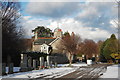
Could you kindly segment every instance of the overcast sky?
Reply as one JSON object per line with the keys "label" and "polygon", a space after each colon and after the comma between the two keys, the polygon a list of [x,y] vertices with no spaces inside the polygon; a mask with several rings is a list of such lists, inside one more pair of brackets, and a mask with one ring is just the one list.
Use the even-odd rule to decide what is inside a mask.
{"label": "overcast sky", "polygon": [[86,1],[82,2],[22,2],[21,4],[22,10],[21,15],[22,13],[22,24],[24,28],[26,31],[26,36],[30,38],[30,37],[34,34],[30,31],[35,28],[39,25],[40,26],[44,26],[49,28],[53,30],[58,27],[62,29],[63,32],[69,31],[70,32],[74,32],[78,34],[84,39],[92,39],[96,41],[100,40],[104,40],[109,37],[113,33],[117,34],[117,27],[114,22],[116,19],[117,21],[117,9],[118,11],[117,4],[114,2],[91,2]]}

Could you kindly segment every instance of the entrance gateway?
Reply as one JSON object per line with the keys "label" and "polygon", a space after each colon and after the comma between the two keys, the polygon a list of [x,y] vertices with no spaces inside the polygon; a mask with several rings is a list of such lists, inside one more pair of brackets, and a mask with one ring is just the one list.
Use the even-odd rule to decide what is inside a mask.
{"label": "entrance gateway", "polygon": [[56,58],[55,60],[56,57],[55,56],[51,56],[51,50],[52,52],[51,48],[52,50],[51,46],[49,46],[45,44],[43,44],[41,48],[45,48],[41,50],[43,51],[39,52],[33,52],[35,51],[27,52],[23,52],[21,55],[21,67],[20,71],[28,71],[33,69],[37,69],[48,68],[52,67],[52,65],[53,61],[55,65],[56,61],[55,62]]}

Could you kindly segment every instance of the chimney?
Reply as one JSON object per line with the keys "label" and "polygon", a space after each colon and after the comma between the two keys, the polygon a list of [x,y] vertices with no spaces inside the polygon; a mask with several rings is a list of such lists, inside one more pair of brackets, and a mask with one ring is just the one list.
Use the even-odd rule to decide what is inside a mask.
{"label": "chimney", "polygon": [[71,35],[74,36],[75,36],[74,32],[72,32]]}
{"label": "chimney", "polygon": [[38,32],[36,30],[35,35],[35,40],[38,39]]}

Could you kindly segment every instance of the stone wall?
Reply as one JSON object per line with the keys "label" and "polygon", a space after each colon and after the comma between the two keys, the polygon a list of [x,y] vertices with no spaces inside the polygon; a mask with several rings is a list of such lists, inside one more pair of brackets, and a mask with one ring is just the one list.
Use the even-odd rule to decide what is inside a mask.
{"label": "stone wall", "polygon": [[62,32],[60,31],[56,31],[58,32],[54,32],[54,38],[61,37],[62,37]]}
{"label": "stone wall", "polygon": [[54,62],[55,61],[59,64],[70,62],[69,61],[66,55],[67,54],[56,53],[50,55],[53,56],[52,61]]}
{"label": "stone wall", "polygon": [[35,51],[40,51],[41,50],[41,46],[39,45],[33,45],[33,46],[32,50]]}
{"label": "stone wall", "polygon": [[59,39],[52,44],[51,45],[53,49],[57,49],[57,45],[58,47],[61,40],[62,39],[60,39]]}

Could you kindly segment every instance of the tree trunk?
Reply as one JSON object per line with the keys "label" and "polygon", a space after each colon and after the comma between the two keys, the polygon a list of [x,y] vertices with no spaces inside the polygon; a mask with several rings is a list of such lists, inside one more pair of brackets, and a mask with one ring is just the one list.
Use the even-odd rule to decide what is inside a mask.
{"label": "tree trunk", "polygon": [[69,61],[69,66],[71,66],[72,62],[72,54],[70,52],[70,54],[69,58],[70,56]]}

